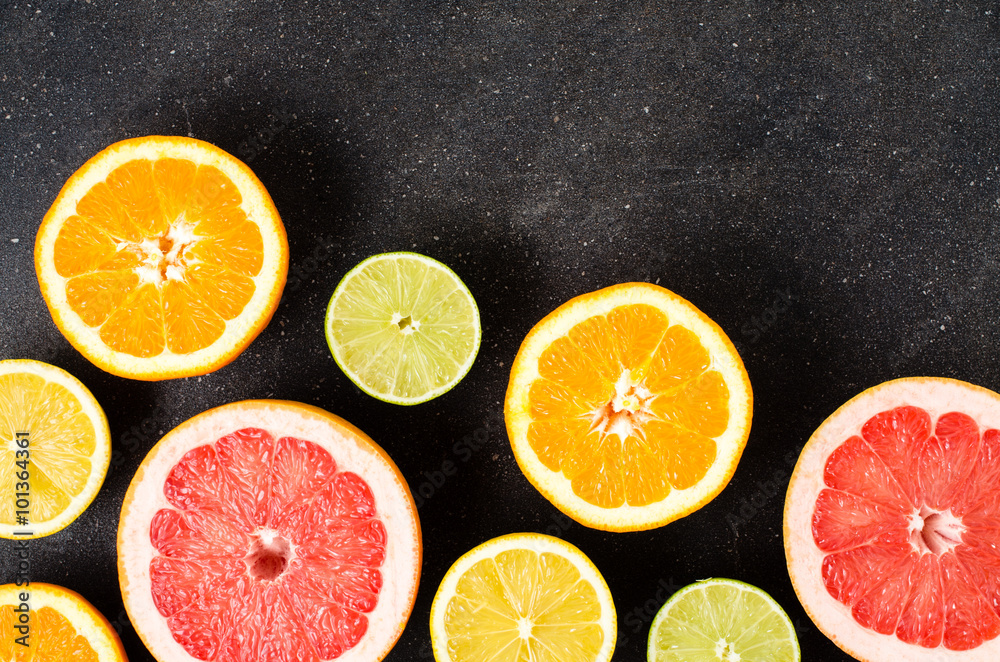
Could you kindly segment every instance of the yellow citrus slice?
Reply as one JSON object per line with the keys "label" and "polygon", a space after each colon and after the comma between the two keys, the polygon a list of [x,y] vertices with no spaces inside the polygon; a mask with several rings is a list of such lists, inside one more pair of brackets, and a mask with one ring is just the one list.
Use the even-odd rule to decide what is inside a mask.
{"label": "yellow citrus slice", "polygon": [[0,538],[35,538],[55,533],[73,522],[92,502],[104,481],[110,463],[110,431],[104,412],[89,390],[72,375],[54,366],[32,360],[0,360],[0,464]]}
{"label": "yellow citrus slice", "polygon": [[459,558],[444,576],[432,603],[430,625],[433,653],[437,662],[604,662],[611,659],[616,644],[617,620],[611,593],[597,568],[578,548],[558,538],[534,533],[518,533],[498,537],[480,545]]}
{"label": "yellow citrus slice", "polygon": [[55,585],[32,582],[26,586],[7,584],[0,586],[0,629],[4,633],[0,640],[0,659],[12,662],[125,662],[127,657],[117,634],[104,616],[85,599],[74,591]]}
{"label": "yellow citrus slice", "polygon": [[695,511],[716,496],[727,484],[735,470],[749,434],[752,409],[752,390],[740,357],[724,332],[689,302],[663,288],[645,283],[626,283],[576,297],[540,321],[525,338],[513,363],[505,405],[505,420],[516,460],[529,481],[565,514],[592,528],[617,531],[653,529]]}
{"label": "yellow citrus slice", "polygon": [[58,328],[79,351],[101,368],[118,376],[154,380],[204,374],[231,362],[266,326],[278,303],[287,273],[288,249],[284,228],[266,189],[246,165],[215,146],[192,138],[151,136],[117,142],[90,159],[66,182],[44,219],[36,237],[35,266],[42,294]]}
{"label": "yellow citrus slice", "polygon": [[229,661],[240,660],[315,662],[334,659],[376,662],[386,656],[404,629],[416,597],[421,565],[421,534],[415,505],[404,478],[387,454],[360,430],[333,414],[305,404],[276,401],[247,401],[224,405],[195,416],[164,436],[141,463],[124,499],[118,533],[118,567],[123,600],[130,619],[149,651],[161,662]]}

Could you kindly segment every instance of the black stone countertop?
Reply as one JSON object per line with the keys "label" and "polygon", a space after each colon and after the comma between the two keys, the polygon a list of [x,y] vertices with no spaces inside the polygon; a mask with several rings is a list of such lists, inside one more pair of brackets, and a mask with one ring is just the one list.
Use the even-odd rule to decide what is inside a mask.
{"label": "black stone countertop", "polygon": [[[119,626],[132,661],[151,660],[123,614],[115,567],[116,518],[131,475],[159,434],[206,408],[245,398],[277,397],[316,404],[348,418],[384,446],[416,490],[454,454],[454,444],[498,418],[511,362],[523,336],[542,316],[572,296],[624,281],[656,281],[695,303],[729,332],[746,362],[755,392],[754,424],[746,452],[729,488],[700,511],[654,532],[612,535],[569,524],[523,479],[504,435],[489,427],[488,441],[420,509],[426,550],[421,590],[409,625],[388,660],[429,660],[428,613],[435,589],[450,564],[470,547],[496,535],[521,530],[556,533],[583,549],[602,570],[614,594],[621,626],[615,660],[642,660],[651,615],[675,588],[711,575],[742,579],[770,591],[797,623],[805,660],[847,660],[811,623],[792,592],[782,552],[783,491],[767,484],[824,418],[861,389],[908,374],[949,376],[1000,389],[997,256],[1000,203],[1000,26],[994,2],[562,2],[556,3],[232,2],[5,2],[0,9],[0,357],[45,359],[80,377],[106,409],[120,458],[91,508],[62,533],[31,543],[32,578],[78,589]],[[64,181],[85,160],[114,141],[147,134],[189,135],[212,142],[245,160],[267,186],[287,227],[292,257],[289,287],[272,323],[236,362],[204,378],[156,383],[132,382],[103,373],[70,348],[50,319],[35,281],[32,250],[36,228]],[[380,403],[356,390],[331,359],[321,330],[325,305],[341,275],[365,256],[394,249],[418,250],[452,265],[477,297],[483,317],[483,344],[476,365],[456,389],[428,404],[406,408]],[[2,580],[11,582],[16,557],[6,540],[0,547]],[[141,449],[122,443],[134,428],[140,431]]]}

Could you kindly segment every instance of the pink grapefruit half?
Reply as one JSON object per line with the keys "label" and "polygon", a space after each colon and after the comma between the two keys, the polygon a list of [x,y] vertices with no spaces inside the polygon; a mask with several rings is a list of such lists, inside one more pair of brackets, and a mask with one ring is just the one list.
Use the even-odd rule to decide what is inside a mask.
{"label": "pink grapefruit half", "polygon": [[126,611],[145,645],[160,662],[212,661],[217,662],[314,662],[333,660],[374,662],[383,659],[402,633],[415,601],[421,565],[421,535],[415,506],[405,480],[387,454],[360,430],[330,413],[309,405],[278,401],[244,401],[212,409],[184,422],[161,439],[143,460],[125,496],[118,532],[119,577]]}
{"label": "pink grapefruit half", "polygon": [[818,628],[850,655],[867,661],[1000,661],[1000,430],[1000,394],[954,379],[910,378],[891,381],[865,391],[841,407],[816,430],[801,453],[788,489],[784,514],[785,551],[791,580],[799,599]]}

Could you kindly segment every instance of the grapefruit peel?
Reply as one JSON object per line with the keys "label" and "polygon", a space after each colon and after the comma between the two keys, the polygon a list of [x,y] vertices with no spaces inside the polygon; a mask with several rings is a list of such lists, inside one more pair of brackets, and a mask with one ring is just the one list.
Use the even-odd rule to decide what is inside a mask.
{"label": "grapefruit peel", "polygon": [[152,520],[159,510],[175,508],[165,495],[164,484],[173,469],[190,450],[213,443],[238,430],[256,428],[268,431],[273,439],[292,437],[319,445],[334,458],[337,476],[351,471],[367,483],[387,535],[381,567],[382,581],[375,608],[367,613],[367,630],[358,643],[335,658],[344,662],[370,662],[383,659],[401,635],[414,605],[419,580],[422,556],[421,534],[415,505],[404,478],[387,454],[365,434],[343,419],[316,407],[288,401],[263,400],[232,403],[201,413],[169,432],[151,449],[134,476],[124,499],[118,533],[118,560],[119,580],[126,610],[144,644],[159,662],[173,662],[196,659],[175,639],[166,620],[158,610],[151,591],[150,564],[159,553],[150,542]]}
{"label": "grapefruit peel", "polygon": [[[785,499],[783,531],[787,565],[794,589],[805,610],[818,628],[840,648],[860,660],[874,661],[906,659],[916,662],[992,662],[1000,658],[1000,641],[996,631],[978,646],[967,650],[952,650],[941,644],[930,647],[904,642],[894,634],[882,634],[860,624],[852,614],[852,608],[834,597],[828,589],[822,571],[826,552],[820,549],[814,536],[815,509],[822,490],[830,490],[824,479],[829,456],[848,441],[861,434],[864,426],[874,418],[902,407],[918,407],[928,413],[932,438],[938,421],[947,414],[960,411],[978,424],[980,449],[987,431],[1000,429],[1000,395],[981,387],[948,378],[917,377],[893,380],[866,390],[843,405],[820,425],[803,448],[792,475]],[[939,560],[963,546],[962,541],[953,539],[945,544],[920,545],[921,530],[915,516],[909,525],[914,547],[920,555],[939,554]],[[927,512],[922,519],[932,535],[950,520],[945,517],[932,518],[934,514]],[[986,628],[997,622],[997,613],[987,613],[978,626]],[[993,576],[994,585],[1000,581]]]}

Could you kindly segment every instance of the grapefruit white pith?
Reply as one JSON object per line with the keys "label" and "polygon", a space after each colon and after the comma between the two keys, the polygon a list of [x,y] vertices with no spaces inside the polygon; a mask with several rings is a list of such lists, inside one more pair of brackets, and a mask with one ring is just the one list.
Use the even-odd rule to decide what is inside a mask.
{"label": "grapefruit white pith", "polygon": [[1000,409],[1000,394],[960,381],[936,378],[909,378],[892,381],[867,390],[840,408],[818,428],[802,451],[787,492],[784,517],[785,548],[790,576],[798,597],[817,626],[840,647],[860,660],[993,661],[1000,659]]}
{"label": "grapefruit white pith", "polygon": [[142,640],[160,662],[248,660],[314,662],[331,659],[372,662],[382,659],[398,639],[412,610],[420,575],[421,537],[415,506],[403,477],[386,453],[354,426],[318,408],[293,402],[249,401],[225,405],[196,416],[168,433],[149,453],[135,475],[124,500],[118,534],[119,574],[125,607]]}

